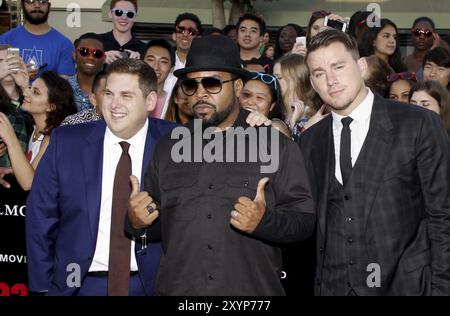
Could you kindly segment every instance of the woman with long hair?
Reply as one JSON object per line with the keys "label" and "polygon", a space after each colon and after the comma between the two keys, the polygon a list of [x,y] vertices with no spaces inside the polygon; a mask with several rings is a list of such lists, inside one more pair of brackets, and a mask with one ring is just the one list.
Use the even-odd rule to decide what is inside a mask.
{"label": "woman with long hair", "polygon": [[39,78],[35,80],[30,88],[24,91],[24,100],[22,105],[22,109],[31,115],[34,125],[32,136],[29,142],[27,154],[24,154],[17,137],[11,124],[6,115],[0,112],[0,136],[6,145],[11,162],[12,168],[18,182],[24,190],[30,190],[35,170],[49,143],[52,130],[60,125],[64,118],[69,115],[76,113],[76,107],[74,101],[73,92],[69,83],[64,79],[52,71],[46,71]]}
{"label": "woman with long hair", "polygon": [[448,92],[442,85],[435,81],[427,80],[429,81],[418,82],[414,84],[410,92],[410,103],[418,105],[426,108],[433,111],[439,115],[446,129],[449,136],[450,136],[450,97]]}
{"label": "woman with long hair", "polygon": [[366,29],[358,45],[361,58],[362,57],[370,56],[374,54],[392,67],[395,72],[402,72],[408,70],[403,62],[398,41],[398,35],[397,26],[390,19],[380,19],[380,27],[376,27],[376,26]]}

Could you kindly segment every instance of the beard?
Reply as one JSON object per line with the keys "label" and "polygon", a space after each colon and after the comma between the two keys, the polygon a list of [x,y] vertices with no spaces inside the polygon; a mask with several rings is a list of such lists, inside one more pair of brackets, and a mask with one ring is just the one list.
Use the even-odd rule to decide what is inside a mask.
{"label": "beard", "polygon": [[[50,9],[48,7],[47,11],[41,10],[35,10],[28,12],[28,11],[24,9],[23,12],[25,20],[29,22],[30,24],[37,25],[47,22],[49,14]],[[39,16],[33,16],[33,13],[41,13],[41,15]]]}
{"label": "beard", "polygon": [[[206,102],[197,102],[193,107],[194,113],[194,117],[197,118],[202,119],[202,125],[204,129],[208,128],[209,127],[214,127],[218,126],[228,118],[233,111],[235,107],[235,103],[234,91],[233,93],[233,98],[231,99],[229,104],[221,111],[217,112],[217,107],[213,104]],[[214,112],[213,113],[210,117],[206,117],[205,115],[199,114],[195,112],[195,106],[198,104],[206,104],[214,108]]]}

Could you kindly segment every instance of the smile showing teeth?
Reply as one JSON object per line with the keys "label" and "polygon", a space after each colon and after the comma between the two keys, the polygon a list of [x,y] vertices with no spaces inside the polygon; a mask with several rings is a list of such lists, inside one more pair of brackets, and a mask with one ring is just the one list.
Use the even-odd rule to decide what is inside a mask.
{"label": "smile showing teeth", "polygon": [[111,114],[112,118],[116,119],[120,119],[125,117],[127,115],[124,113],[117,113],[111,112]]}

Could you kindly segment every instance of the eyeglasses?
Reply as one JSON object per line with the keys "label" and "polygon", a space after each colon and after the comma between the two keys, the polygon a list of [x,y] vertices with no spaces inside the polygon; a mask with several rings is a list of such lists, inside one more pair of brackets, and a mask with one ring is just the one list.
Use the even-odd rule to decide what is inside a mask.
{"label": "eyeglasses", "polygon": [[393,82],[399,79],[410,80],[415,79],[416,77],[416,73],[414,72],[402,72],[400,73],[393,73],[387,76],[387,82]]}
{"label": "eyeglasses", "polygon": [[194,95],[196,92],[200,83],[207,92],[213,94],[217,94],[221,92],[223,84],[237,80],[239,78],[235,78],[228,80],[222,81],[221,79],[214,77],[203,77],[199,78],[190,78],[182,80],[180,85],[182,90],[185,95],[190,96]]}
{"label": "eyeglasses", "polygon": [[259,80],[266,84],[270,86],[276,91],[277,91],[277,78],[269,74],[265,73],[257,72],[253,71],[249,73],[253,74],[250,80]]}
{"label": "eyeglasses", "polygon": [[176,32],[179,34],[187,34],[189,36],[197,36],[199,33],[199,31],[191,27],[179,26],[176,27]]}
{"label": "eyeglasses", "polygon": [[125,14],[127,18],[132,19],[136,16],[136,12],[135,12],[131,10],[127,10],[116,8],[111,10],[115,14],[115,16],[120,17],[125,13]]}
{"label": "eyeglasses", "polygon": [[412,33],[415,37],[420,37],[418,36],[423,35],[428,38],[429,38],[433,36],[433,32],[432,31],[428,29],[424,30],[425,29],[420,29],[416,28],[411,31]]}
{"label": "eyeglasses", "polygon": [[312,12],[312,17],[317,18],[324,18],[324,17],[329,15],[332,13],[324,10],[320,10],[322,11],[316,11]]}
{"label": "eyeglasses", "polygon": [[35,3],[36,2],[42,5],[43,4],[48,4],[49,2],[49,0],[24,0],[25,3],[30,4],[30,5]]}
{"label": "eyeglasses", "polygon": [[86,57],[89,55],[91,55],[96,58],[99,59],[103,58],[105,54],[103,50],[99,49],[95,49],[84,47],[79,47],[75,50],[77,50],[81,56]]}

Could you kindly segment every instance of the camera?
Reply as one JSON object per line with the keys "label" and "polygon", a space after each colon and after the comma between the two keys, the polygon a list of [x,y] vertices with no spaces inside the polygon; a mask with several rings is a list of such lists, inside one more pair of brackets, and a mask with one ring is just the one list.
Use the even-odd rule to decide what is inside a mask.
{"label": "camera", "polygon": [[338,20],[330,20],[328,17],[330,16],[325,16],[324,23],[324,25],[341,31],[344,32],[346,31],[347,25],[346,23]]}

